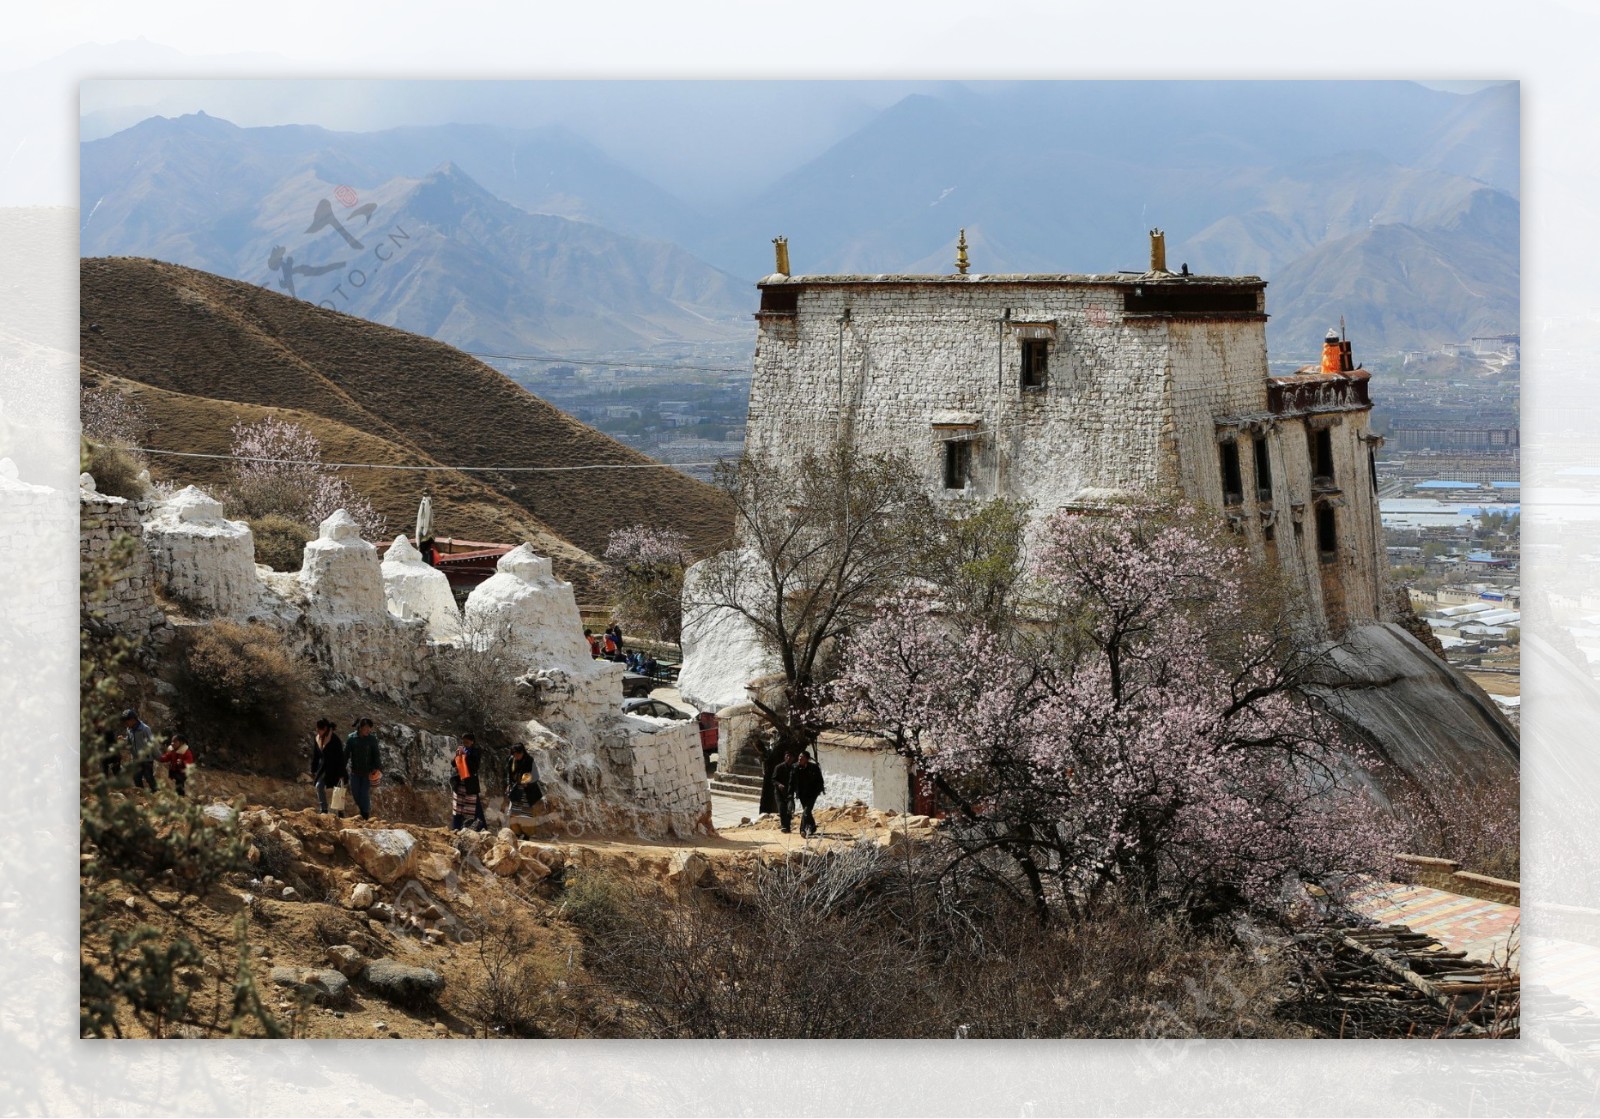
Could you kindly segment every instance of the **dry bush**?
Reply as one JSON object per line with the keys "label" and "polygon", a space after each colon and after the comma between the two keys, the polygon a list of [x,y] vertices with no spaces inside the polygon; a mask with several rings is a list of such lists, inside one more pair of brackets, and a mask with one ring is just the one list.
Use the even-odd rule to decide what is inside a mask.
{"label": "dry bush", "polygon": [[622,1035],[686,1038],[829,1037],[1300,1037],[1303,1031],[1272,1018],[1283,989],[1281,972],[1253,952],[1130,904],[1107,904],[1077,922],[1058,917],[1042,928],[1031,905],[979,874],[940,875],[943,864],[903,859],[866,844],[814,858],[757,868],[749,880],[674,904],[592,882],[567,916],[584,931],[586,968],[620,997],[590,1008],[602,1029]]}
{"label": "dry bush", "polygon": [[304,523],[278,513],[270,513],[247,520],[254,539],[254,550],[256,563],[269,565],[274,571],[298,571],[302,565],[305,544],[316,536],[316,532]]}
{"label": "dry bush", "polygon": [[218,621],[193,629],[187,639],[180,685],[180,700],[189,734],[198,751],[227,756],[265,770],[287,774],[297,771],[302,761],[296,731],[305,724],[310,675],[307,666],[293,654],[278,632],[262,624]]}
{"label": "dry bush", "polygon": [[[525,714],[516,681],[528,668],[526,661],[516,655],[510,626],[474,614],[463,619],[461,641],[432,660],[436,676],[433,703],[458,731],[474,733],[483,747],[492,748],[512,741]],[[483,771],[485,777],[495,777],[494,773]]]}
{"label": "dry bush", "polygon": [[534,942],[510,921],[491,926],[486,923],[478,928],[476,942],[480,971],[461,1004],[463,1013],[484,1031],[485,1036],[532,1038],[551,1036],[546,1026],[561,1009],[565,985],[559,985],[562,970]]}
{"label": "dry bush", "polygon": [[135,500],[145,498],[149,487],[139,476],[146,469],[146,465],[137,453],[123,446],[106,443],[92,443],[86,441],[82,447],[83,468],[95,478],[96,491],[106,495]]}

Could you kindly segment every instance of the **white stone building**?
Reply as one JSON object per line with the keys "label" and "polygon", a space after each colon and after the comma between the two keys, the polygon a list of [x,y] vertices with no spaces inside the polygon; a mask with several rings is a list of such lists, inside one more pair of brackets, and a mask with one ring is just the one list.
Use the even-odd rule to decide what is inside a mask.
{"label": "white stone building", "polygon": [[999,496],[1031,500],[1041,518],[1061,508],[1093,508],[1126,497],[1180,497],[1224,512],[1260,558],[1279,566],[1305,593],[1312,621],[1327,635],[1382,617],[1386,560],[1377,513],[1367,371],[1353,367],[1348,343],[1328,342],[1322,367],[1275,379],[1267,370],[1265,282],[1255,277],[1194,276],[1155,270],[1139,275],[770,275],[762,282],[746,444],[752,452],[784,462],[847,437],[862,451],[905,451],[924,473],[930,492],[952,503]]}

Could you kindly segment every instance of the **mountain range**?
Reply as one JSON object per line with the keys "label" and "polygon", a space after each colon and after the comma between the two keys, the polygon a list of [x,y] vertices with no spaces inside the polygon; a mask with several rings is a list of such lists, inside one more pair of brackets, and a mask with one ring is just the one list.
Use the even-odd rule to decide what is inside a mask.
{"label": "mountain range", "polygon": [[[150,119],[81,147],[84,254],[153,256],[283,289],[283,258],[302,268],[354,261],[358,269],[292,276],[296,295],[475,350],[576,354],[748,340],[753,281],[771,269],[771,236],[788,234],[795,272],[950,271],[960,229],[966,229],[975,272],[1143,270],[1147,229],[1166,229],[1170,261],[1203,273],[1256,274],[1268,279],[1269,343],[1286,356],[1310,351],[1341,314],[1364,353],[1393,352],[1519,329],[1518,87],[1504,84],[1463,97],[1404,82],[1030,82],[945,85],[901,99],[744,201],[715,207],[676,197],[567,129],[460,124],[349,133],[302,125],[242,129],[206,114]],[[369,231],[381,239],[394,227],[409,235],[377,270],[360,267]],[[752,157],[783,161],[781,118],[752,141]]]}

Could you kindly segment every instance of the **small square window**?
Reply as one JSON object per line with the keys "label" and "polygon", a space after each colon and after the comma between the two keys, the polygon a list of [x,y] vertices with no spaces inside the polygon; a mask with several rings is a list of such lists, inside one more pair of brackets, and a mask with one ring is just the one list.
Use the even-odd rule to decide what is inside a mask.
{"label": "small square window", "polygon": [[1046,388],[1048,371],[1048,352],[1049,342],[1045,339],[1024,339],[1021,343],[1021,387],[1025,390],[1042,390]]}
{"label": "small square window", "polygon": [[964,490],[967,486],[971,463],[971,442],[964,440],[949,440],[944,443],[944,488],[948,490]]}

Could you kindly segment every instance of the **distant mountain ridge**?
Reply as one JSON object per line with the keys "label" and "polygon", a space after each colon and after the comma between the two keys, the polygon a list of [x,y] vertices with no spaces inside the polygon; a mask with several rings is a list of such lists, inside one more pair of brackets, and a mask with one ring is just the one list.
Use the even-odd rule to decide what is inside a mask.
{"label": "distant mountain ridge", "polygon": [[[904,98],[746,202],[704,214],[564,130],[452,125],[345,134],[307,126],[241,129],[205,115],[151,120],[82,147],[84,253],[153,255],[264,283],[264,255],[280,243],[294,251],[318,198],[344,184],[380,206],[371,221],[410,220],[429,232],[345,310],[473,348],[519,347],[569,353],[748,338],[753,281],[772,269],[770,237],[787,234],[796,273],[950,270],[958,229],[966,228],[975,272],[1142,269],[1148,228],[1166,229],[1171,262],[1200,272],[1261,275],[1268,280],[1269,343],[1298,350],[1306,323],[1326,316],[1325,291],[1338,290],[1346,320],[1367,323],[1366,353],[1431,347],[1468,322],[1496,332],[1516,331],[1519,242],[1518,87],[1503,84],[1463,98],[1404,82],[1031,82],[949,86]],[[1392,282],[1392,262],[1347,247],[1353,237],[1381,247],[1386,226],[1414,230],[1440,273],[1489,268],[1471,284],[1427,287],[1433,307],[1413,306],[1425,293]],[[1458,220],[1473,212],[1494,213],[1494,222]]]}

